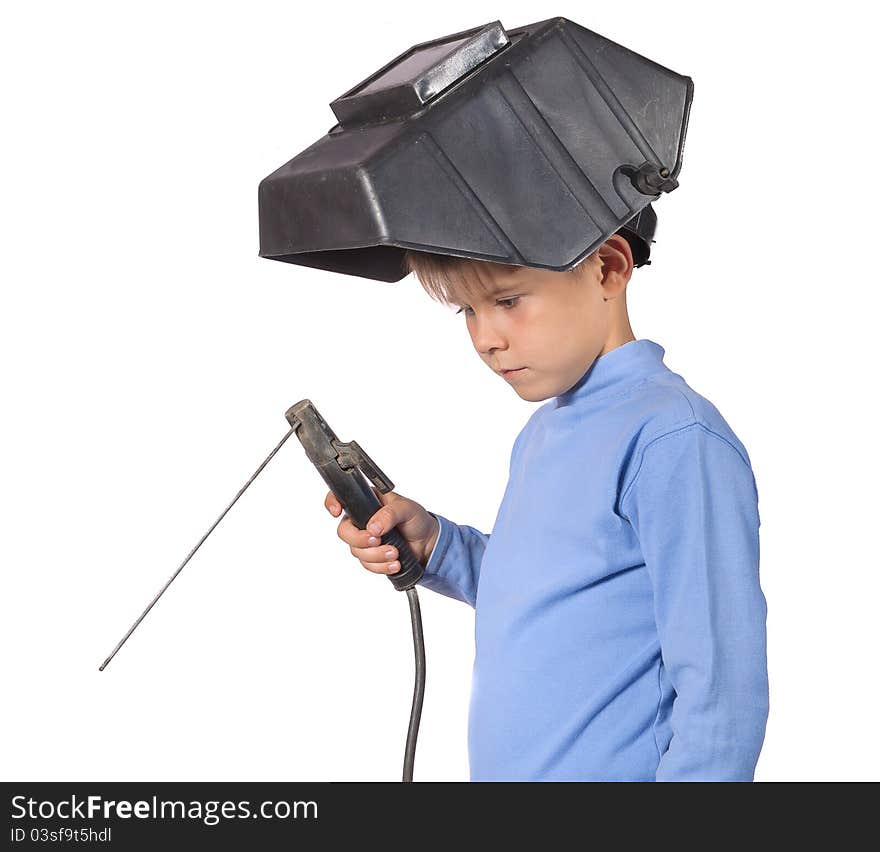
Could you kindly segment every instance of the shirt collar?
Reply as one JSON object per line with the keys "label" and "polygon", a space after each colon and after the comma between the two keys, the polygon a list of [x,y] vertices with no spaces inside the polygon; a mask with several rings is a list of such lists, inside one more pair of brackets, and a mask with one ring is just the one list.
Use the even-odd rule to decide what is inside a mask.
{"label": "shirt collar", "polygon": [[579,400],[592,400],[621,392],[656,372],[664,369],[663,358],[665,351],[663,347],[647,338],[628,342],[611,350],[597,358],[583,376],[568,390],[557,397],[557,408],[569,405]]}

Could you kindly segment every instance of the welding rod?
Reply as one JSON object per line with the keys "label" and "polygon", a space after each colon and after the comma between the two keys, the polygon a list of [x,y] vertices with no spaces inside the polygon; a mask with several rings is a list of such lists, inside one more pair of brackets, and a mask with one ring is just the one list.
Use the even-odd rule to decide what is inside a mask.
{"label": "welding rod", "polygon": [[112,652],[99,668],[99,671],[103,671],[166,590],[200,547],[245,491],[280,449],[295,430],[295,426],[289,430],[276,447],[272,451],[238,492],[232,501],[220,515],[187,556],[159,592],[134,623]]}

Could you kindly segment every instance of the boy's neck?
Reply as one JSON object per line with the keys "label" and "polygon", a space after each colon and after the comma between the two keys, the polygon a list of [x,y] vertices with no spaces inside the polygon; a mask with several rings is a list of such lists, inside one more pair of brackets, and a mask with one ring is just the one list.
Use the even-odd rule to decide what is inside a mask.
{"label": "boy's neck", "polygon": [[608,334],[604,345],[598,357],[626,343],[636,340],[636,338],[631,327],[626,309],[625,302],[622,311],[614,312]]}

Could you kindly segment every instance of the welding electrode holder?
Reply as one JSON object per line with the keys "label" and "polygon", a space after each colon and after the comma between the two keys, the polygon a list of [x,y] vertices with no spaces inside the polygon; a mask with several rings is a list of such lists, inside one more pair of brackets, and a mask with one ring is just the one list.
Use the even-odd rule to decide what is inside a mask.
{"label": "welding electrode holder", "polygon": [[[356,527],[363,530],[382,504],[367,483],[364,476],[382,493],[393,491],[394,485],[355,441],[342,443],[311,402],[307,398],[290,407],[284,415],[301,443],[308,457]],[[397,591],[404,591],[414,587],[424,572],[424,568],[395,527],[381,537],[382,545],[391,545],[397,549],[401,567],[398,573],[387,575]]]}

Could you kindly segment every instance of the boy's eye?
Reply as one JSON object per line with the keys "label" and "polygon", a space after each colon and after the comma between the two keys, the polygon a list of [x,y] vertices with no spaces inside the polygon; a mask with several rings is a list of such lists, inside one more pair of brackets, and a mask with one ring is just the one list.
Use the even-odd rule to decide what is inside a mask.
{"label": "boy's eye", "polygon": [[[496,303],[508,309],[515,307],[518,302],[520,297],[510,297],[509,298],[496,300]],[[469,306],[463,306],[455,313],[457,314],[466,313],[471,310]]]}

